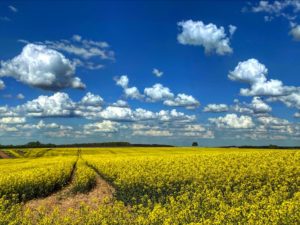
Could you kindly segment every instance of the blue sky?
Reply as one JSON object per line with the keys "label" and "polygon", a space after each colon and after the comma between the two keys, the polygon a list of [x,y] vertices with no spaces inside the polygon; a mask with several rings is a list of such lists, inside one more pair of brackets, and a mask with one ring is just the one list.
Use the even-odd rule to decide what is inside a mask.
{"label": "blue sky", "polygon": [[190,145],[192,141],[197,141],[202,145],[237,145],[246,144],[265,145],[270,144],[297,145],[300,138],[300,83],[299,72],[300,28],[299,24],[300,1],[296,0],[279,2],[265,1],[172,1],[0,1],[0,144],[23,143],[34,140],[57,143],[116,141],[129,141],[135,143],[160,143],[182,145]]}

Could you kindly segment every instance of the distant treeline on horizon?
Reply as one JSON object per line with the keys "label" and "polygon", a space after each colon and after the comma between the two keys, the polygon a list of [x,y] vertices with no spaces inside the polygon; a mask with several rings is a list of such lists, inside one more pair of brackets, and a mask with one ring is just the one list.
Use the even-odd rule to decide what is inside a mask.
{"label": "distant treeline on horizon", "polygon": [[[85,147],[177,147],[172,145],[158,144],[134,144],[127,142],[113,142],[91,143],[86,143],[64,144],[55,144],[47,143],[49,144],[44,144],[38,141],[34,142],[30,142],[26,144],[20,145],[1,145],[0,143],[0,149],[11,148],[46,148],[67,147],[78,147],[76,148]],[[300,146],[279,146],[275,145],[257,146],[252,146],[248,145],[238,146],[233,145],[231,146],[216,146],[216,148],[226,148],[255,149],[300,149]],[[199,146],[200,148],[206,146]],[[211,148],[213,147],[208,147]]]}
{"label": "distant treeline on horizon", "polygon": [[26,144],[22,145],[1,145],[0,143],[0,149],[9,148],[46,148],[65,147],[175,147],[171,145],[155,144],[132,144],[128,142],[113,142],[93,143],[85,143],[65,144],[55,144],[47,143],[49,144],[44,144],[38,141],[34,142],[30,142]]}

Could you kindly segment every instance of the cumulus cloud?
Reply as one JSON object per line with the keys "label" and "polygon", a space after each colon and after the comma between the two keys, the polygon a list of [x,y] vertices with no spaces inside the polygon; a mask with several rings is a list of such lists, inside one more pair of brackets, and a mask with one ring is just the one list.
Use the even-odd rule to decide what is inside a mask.
{"label": "cumulus cloud", "polygon": [[[225,32],[224,26],[218,27],[214,24],[210,23],[209,24],[205,24],[201,21],[186,20],[188,21],[183,21],[178,23],[178,25],[181,29],[181,33],[177,35],[177,39],[180,44],[186,45],[203,46],[206,54],[215,53],[219,55],[224,55],[229,54],[233,52],[232,48],[230,46],[230,39]],[[231,25],[229,29],[232,36],[236,29],[236,26]]]}
{"label": "cumulus cloud", "polygon": [[5,87],[5,85],[3,81],[1,79],[0,82],[0,90],[4,89]]}
{"label": "cumulus cloud", "polygon": [[223,117],[213,118],[209,118],[209,121],[214,124],[219,128],[224,128],[243,129],[252,128],[254,125],[254,123],[251,117],[249,116],[241,115],[240,117],[235,114],[228,114]]}
{"label": "cumulus cloud", "polygon": [[164,105],[171,106],[184,107],[188,109],[194,109],[200,106],[200,102],[196,100],[193,96],[184,94],[179,94],[175,97],[177,98],[166,100],[164,101]]}
{"label": "cumulus cloud", "polygon": [[128,103],[126,101],[122,100],[117,100],[117,102],[116,102],[111,105],[118,107],[129,107]]}
{"label": "cumulus cloud", "polygon": [[264,117],[260,117],[256,120],[264,125],[273,126],[280,126],[290,124],[288,120],[275,117],[271,116],[262,116]]}
{"label": "cumulus cloud", "polygon": [[26,111],[29,116],[44,117],[66,116],[70,116],[72,115],[75,108],[76,108],[76,104],[70,99],[68,94],[59,92],[58,92],[51,96],[40,96],[36,99],[29,101],[20,107],[20,109]]}
{"label": "cumulus cloud", "polygon": [[162,101],[167,99],[171,99],[175,96],[174,95],[170,90],[168,87],[165,87],[161,84],[158,83],[150,87],[144,89],[144,93],[147,98],[148,101],[153,102]]}
{"label": "cumulus cloud", "polygon": [[246,96],[279,96],[286,95],[298,89],[292,86],[284,86],[282,81],[273,79],[267,81],[268,70],[265,65],[260,63],[257,59],[252,58],[242,62],[239,62],[233,71],[230,71],[228,76],[230,80],[242,82],[250,84],[250,88],[243,88],[240,90],[240,94]]}
{"label": "cumulus cloud", "polygon": [[115,81],[118,86],[122,87],[125,95],[125,97],[133,99],[142,99],[144,97],[139,91],[137,87],[128,87],[129,81],[129,79],[127,75],[121,75],[123,76],[114,78]]}
{"label": "cumulus cloud", "polygon": [[271,107],[264,102],[262,101],[260,97],[254,97],[251,103],[251,107],[255,113],[266,113],[271,111],[272,109]]}
{"label": "cumulus cloud", "polygon": [[215,113],[226,112],[230,109],[229,108],[226,104],[208,104],[204,109],[203,111],[206,112],[213,112]]}
{"label": "cumulus cloud", "polygon": [[95,95],[90,92],[89,92],[82,98],[81,103],[84,105],[95,106],[99,106],[103,104],[103,102],[104,102],[102,97],[98,95]]}
{"label": "cumulus cloud", "polygon": [[[101,63],[105,60],[113,61],[115,60],[114,55],[114,51],[110,50],[110,46],[107,42],[101,41],[88,40],[77,34],[74,34],[71,39],[64,39],[56,41],[52,41],[48,40],[41,42],[36,42],[36,44],[42,45],[46,45],[48,48],[60,51],[65,53],[72,58],[72,62],[77,66],[84,67],[88,69],[93,70],[99,69],[105,66]],[[29,42],[26,40],[19,39],[20,42],[28,44]]]}
{"label": "cumulus cloud", "polygon": [[154,68],[152,72],[156,77],[161,77],[163,74],[163,72],[156,68]]}
{"label": "cumulus cloud", "polygon": [[54,50],[50,49],[43,45],[27,44],[22,50],[21,54],[8,61],[1,61],[0,77],[11,77],[21,82],[30,86],[39,88],[47,90],[57,91],[66,88],[75,88],[82,89],[86,86],[81,82],[80,78],[74,76],[75,74],[75,67],[65,56],[58,52]]}
{"label": "cumulus cloud", "polygon": [[140,108],[135,109],[133,110],[129,108],[110,106],[108,106],[97,115],[98,118],[101,118],[106,120],[119,121],[153,121],[170,122],[175,121],[190,122],[195,120],[197,118],[193,115],[187,115],[181,112],[179,112],[174,109],[170,111],[168,110],[162,110],[158,112],[154,112]]}
{"label": "cumulus cloud", "polygon": [[300,118],[300,112],[296,112],[294,115],[295,118]]}
{"label": "cumulus cloud", "polygon": [[0,118],[0,123],[5,124],[19,124],[24,123],[26,122],[26,118],[24,117],[2,117],[4,118]]}
{"label": "cumulus cloud", "polygon": [[87,134],[91,134],[96,132],[103,133],[113,133],[118,131],[119,129],[120,124],[117,122],[106,120],[105,120],[101,122],[85,124],[83,127],[84,129],[84,133]]}
{"label": "cumulus cloud", "polygon": [[22,93],[18,93],[20,94],[17,94],[16,98],[20,100],[25,99],[25,97]]}
{"label": "cumulus cloud", "polygon": [[290,36],[291,34],[293,38],[295,41],[300,41],[300,25],[296,25],[294,26],[293,26],[290,32]]}
{"label": "cumulus cloud", "polygon": [[124,93],[127,98],[136,99],[142,99],[144,97],[139,91],[137,87],[129,87],[124,89]]}
{"label": "cumulus cloud", "polygon": [[267,100],[270,101],[279,101],[283,103],[287,106],[290,107],[294,107],[298,109],[300,109],[300,92],[294,92],[288,95],[284,96],[282,96],[272,97]]}

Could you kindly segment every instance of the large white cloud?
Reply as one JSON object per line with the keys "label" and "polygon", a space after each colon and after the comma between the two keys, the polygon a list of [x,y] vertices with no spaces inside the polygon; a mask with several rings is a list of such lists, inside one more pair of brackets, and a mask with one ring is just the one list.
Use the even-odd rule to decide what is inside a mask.
{"label": "large white cloud", "polygon": [[172,99],[174,96],[174,95],[170,90],[168,87],[165,87],[161,84],[158,83],[150,87],[144,89],[144,93],[146,96],[148,101],[154,102],[161,101],[168,99]]}
{"label": "large white cloud", "polygon": [[30,116],[44,117],[61,116],[71,116],[76,107],[76,104],[69,98],[68,94],[59,92],[58,92],[51,96],[40,96],[36,99],[29,101],[20,107],[22,111],[23,109]]}
{"label": "large white cloud", "polygon": [[250,85],[250,88],[242,88],[240,91],[241,95],[248,96],[279,96],[286,95],[298,89],[292,86],[284,86],[282,82],[278,80],[273,79],[267,80],[267,76],[268,70],[265,65],[260,63],[257,59],[252,58],[242,62],[240,61],[233,71],[230,71],[228,76],[230,80],[237,81],[247,83]]}
{"label": "large white cloud", "polygon": [[234,71],[230,71],[229,76],[228,74],[229,79],[233,80],[234,81],[238,81],[247,83],[251,84],[260,83],[264,83],[266,80],[266,76],[268,72],[268,69],[256,59],[252,58],[242,62],[239,62],[237,66],[235,67]]}
{"label": "large white cloud", "polygon": [[235,114],[228,114],[223,117],[211,118],[209,118],[209,121],[214,124],[219,128],[224,128],[243,129],[252,128],[254,125],[254,123],[251,117],[249,116],[242,115],[240,117]]}
{"label": "large white cloud", "polygon": [[43,45],[27,44],[22,50],[21,54],[8,61],[1,61],[0,77],[12,77],[17,80],[21,82],[30,86],[52,91],[60,90],[66,88],[77,88],[82,89],[86,86],[81,82],[80,78],[74,76],[76,67],[63,55],[55,50],[50,49]]}
{"label": "large white cloud", "polygon": [[[177,35],[178,42],[184,45],[203,46],[207,54],[211,53],[215,53],[219,55],[223,55],[232,53],[232,49],[230,46],[230,40],[225,31],[224,27],[218,27],[214,24],[210,23],[209,24],[205,24],[201,21],[186,20],[188,21],[183,21],[178,23],[178,26],[182,29],[181,33]],[[232,36],[236,29],[237,28],[231,25],[230,29],[230,33]]]}

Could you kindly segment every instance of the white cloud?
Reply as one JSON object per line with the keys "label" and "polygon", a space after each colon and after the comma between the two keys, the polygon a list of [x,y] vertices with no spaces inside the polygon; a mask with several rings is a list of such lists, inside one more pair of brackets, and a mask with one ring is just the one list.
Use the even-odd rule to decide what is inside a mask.
{"label": "white cloud", "polygon": [[0,106],[0,117],[14,117],[18,116],[18,114],[14,108],[11,108],[7,106]]}
{"label": "white cloud", "polygon": [[5,87],[5,85],[3,81],[1,79],[0,82],[0,90],[4,89]]}
{"label": "white cloud", "polygon": [[122,75],[121,77],[117,78],[115,78],[116,83],[117,85],[122,87],[123,88],[127,88],[129,83],[129,79],[127,75]]}
{"label": "white cloud", "polygon": [[235,32],[236,32],[237,28],[237,27],[233,25],[229,25],[229,32],[232,37]]}
{"label": "white cloud", "polygon": [[295,92],[293,93],[292,93],[288,95],[284,96],[272,97],[267,100],[270,101],[279,101],[283,103],[287,106],[290,107],[294,107],[298,109],[300,109],[300,92]]}
{"label": "white cloud", "polygon": [[72,40],[76,42],[72,42],[68,40],[54,41],[45,41],[44,44],[45,44],[51,48],[54,49],[66,52],[80,57],[84,59],[88,59],[92,58],[97,57],[101,59],[108,59],[113,60],[114,58],[114,52],[106,49],[110,46],[105,42],[88,40],[84,39],[79,35],[73,35]]}
{"label": "white cloud", "polygon": [[0,118],[0,123],[5,124],[19,124],[24,123],[26,122],[26,118],[24,117],[2,117],[4,118]]}
{"label": "white cloud", "polygon": [[1,61],[0,77],[12,77],[21,82],[28,85],[39,88],[47,90],[59,90],[65,88],[77,88],[81,89],[85,88],[85,86],[78,77],[74,77],[75,73],[75,66],[64,56],[60,53],[54,50],[50,49],[43,45],[27,44],[22,50],[21,54],[10,60],[6,61]]}
{"label": "white cloud", "polygon": [[98,95],[95,95],[90,92],[89,92],[82,98],[81,103],[84,105],[95,106],[99,106],[103,104],[103,102],[104,102],[102,97]]}
{"label": "white cloud", "polygon": [[22,93],[18,93],[20,94],[17,94],[16,98],[20,100],[25,99],[25,97]]}
{"label": "white cloud", "polygon": [[118,100],[118,101],[112,104],[113,106],[120,107],[129,107],[128,103],[126,101],[122,100]]}
{"label": "white cloud", "polygon": [[156,68],[154,68],[152,72],[155,76],[160,77],[163,75],[163,72]]}
{"label": "white cloud", "polygon": [[130,87],[124,89],[124,93],[127,98],[136,99],[142,99],[143,97],[143,96],[139,91],[137,87],[131,87],[129,88]]}
{"label": "white cloud", "polygon": [[240,90],[240,94],[246,96],[279,96],[286,95],[298,89],[292,86],[284,86],[280,80],[276,80],[272,79],[268,81],[266,77],[268,72],[268,69],[256,59],[252,58],[242,62],[239,62],[237,66],[235,67],[234,71],[230,71],[228,76],[232,81],[238,81],[250,84],[250,88],[243,88]]}
{"label": "white cloud", "polygon": [[122,121],[132,121],[134,120],[134,116],[132,110],[129,108],[119,107],[109,106],[99,113],[99,117],[107,120]]}
{"label": "white cloud", "polygon": [[242,62],[239,62],[237,66],[235,67],[234,71],[230,71],[229,76],[228,74],[229,79],[233,80],[234,81],[238,81],[247,83],[251,84],[260,83],[264,83],[266,80],[266,76],[268,72],[268,69],[256,59],[252,58]]}
{"label": "white cloud", "polygon": [[144,89],[144,93],[146,96],[148,101],[154,102],[161,101],[169,99],[171,99],[175,96],[174,95],[170,90],[168,87],[165,87],[161,84],[157,83],[151,87],[147,88]]}
{"label": "white cloud", "polygon": [[271,107],[264,102],[262,101],[260,97],[254,97],[251,103],[251,107],[255,113],[266,113],[271,111],[272,109]]}
{"label": "white cloud", "polygon": [[266,13],[270,14],[269,20],[272,20],[274,16],[275,17],[283,17],[289,20],[294,20],[295,18],[296,13],[300,11],[300,4],[299,0],[291,0],[273,1],[271,2],[263,0],[258,2],[258,4],[254,6],[252,5],[251,9],[250,10],[255,13],[263,12]]}
{"label": "white cloud", "polygon": [[129,79],[127,75],[123,75],[120,77],[114,78],[115,81],[117,85],[122,87],[125,95],[125,97],[133,99],[142,99],[144,97],[139,91],[137,87],[128,87],[129,81]]}
{"label": "white cloud", "polygon": [[272,21],[275,17],[281,17],[285,19],[290,23],[291,29],[289,33],[292,37],[293,35],[294,40],[299,41],[300,39],[300,27],[294,22],[297,18],[298,17],[298,13],[300,10],[300,1],[298,0],[291,0],[273,1],[271,2],[263,0],[256,4],[257,5],[250,4],[250,11],[256,13],[263,13],[268,14],[264,16],[265,21],[268,22]]}
{"label": "white cloud", "polygon": [[228,114],[223,117],[213,118],[209,118],[209,121],[214,124],[219,128],[227,128],[240,129],[244,129],[251,128],[255,125],[254,124],[251,117],[243,115],[239,117],[235,114]]}
{"label": "white cloud", "polygon": [[8,7],[12,12],[17,13],[18,11],[18,9],[12,5],[9,5]]}
{"label": "white cloud", "polygon": [[208,104],[204,109],[203,111],[206,112],[213,112],[217,113],[222,112],[227,112],[229,109],[227,105],[225,104]]}
{"label": "white cloud", "polygon": [[133,131],[132,135],[137,136],[145,136],[162,137],[168,137],[173,135],[170,131],[166,130],[147,130],[141,131],[137,130],[139,131]]}
{"label": "white cloud", "polygon": [[[64,39],[57,41],[51,41],[47,40],[42,42],[36,42],[36,44],[42,45],[46,45],[48,48],[64,52],[69,55],[68,56],[72,57],[72,61],[74,65],[86,68],[86,69],[95,70],[100,69],[104,67],[103,63],[102,65],[103,60],[107,60],[114,61],[114,52],[108,48],[110,48],[109,44],[106,42],[89,40],[85,39],[76,33],[70,40]],[[29,42],[25,40],[19,39],[20,42],[28,44]]]}
{"label": "white cloud", "polygon": [[300,118],[300,112],[296,112],[294,115],[295,118]]}
{"label": "white cloud", "polygon": [[173,106],[186,107],[188,109],[194,109],[200,106],[199,100],[198,102],[193,96],[184,94],[178,94],[175,99],[171,99],[167,100],[164,101],[164,104],[168,106]]}
{"label": "white cloud", "polygon": [[[215,24],[210,23],[206,25],[201,21],[186,20],[188,21],[183,21],[178,23],[178,25],[183,31],[177,36],[178,42],[184,45],[203,46],[206,54],[213,53],[220,55],[230,54],[233,50],[230,46],[230,42],[229,38],[225,32],[224,28],[222,26],[218,28]],[[237,27],[231,25],[230,31],[232,35]]]}
{"label": "white cloud", "polygon": [[259,117],[257,120],[264,125],[266,125],[271,126],[269,125],[276,126],[280,126],[290,124],[288,120],[275,117],[269,116],[262,116],[264,117]]}
{"label": "white cloud", "polygon": [[40,96],[36,99],[30,101],[19,107],[23,110],[30,116],[45,117],[66,116],[70,116],[72,115],[75,108],[76,108],[76,104],[69,98],[68,94],[59,92],[58,92],[53,95],[48,97],[49,96]]}
{"label": "white cloud", "polygon": [[294,40],[296,41],[300,41],[300,25],[297,25],[293,27],[292,28],[290,32],[290,35],[292,35]]}
{"label": "white cloud", "polygon": [[87,134],[91,134],[96,132],[105,133],[113,133],[118,131],[119,129],[119,125],[121,125],[117,122],[109,121],[110,120],[105,120],[101,122],[85,124],[84,127],[84,133]]}

